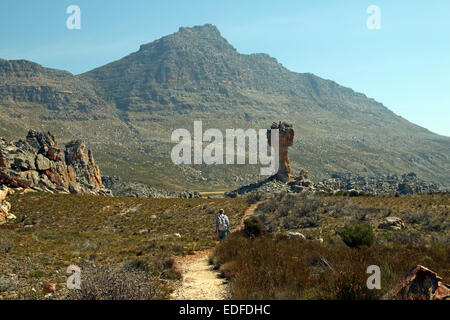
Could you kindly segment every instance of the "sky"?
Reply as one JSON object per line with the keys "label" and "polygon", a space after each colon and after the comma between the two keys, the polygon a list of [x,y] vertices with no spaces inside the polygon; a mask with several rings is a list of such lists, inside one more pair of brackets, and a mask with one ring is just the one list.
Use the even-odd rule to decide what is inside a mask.
{"label": "sky", "polygon": [[[206,0],[185,1],[163,0],[42,0],[38,1],[18,0],[2,0],[0,4],[0,59],[27,59],[48,67],[67,70],[76,75],[121,58],[138,50],[140,45],[151,42],[163,36],[176,32],[180,26],[188,27],[208,23],[216,25],[224,37],[241,53],[266,53],[277,59],[285,67],[296,72],[310,72],[360,92],[382,103],[391,110],[406,119],[439,134],[450,137],[450,1],[354,0],[338,1],[266,0],[228,1]],[[70,5],[76,5],[81,9],[80,29],[68,29],[66,23],[70,15],[66,11]],[[372,4],[379,8],[379,20],[373,20],[373,12],[366,12]],[[380,29],[368,29],[367,19],[379,22]]]}

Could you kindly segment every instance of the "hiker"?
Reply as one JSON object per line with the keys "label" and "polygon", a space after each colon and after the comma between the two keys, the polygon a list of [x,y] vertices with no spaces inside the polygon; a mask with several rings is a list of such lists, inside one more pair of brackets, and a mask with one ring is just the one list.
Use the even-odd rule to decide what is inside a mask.
{"label": "hiker", "polygon": [[227,238],[227,234],[229,230],[229,221],[228,217],[224,214],[224,210],[220,208],[218,216],[216,216],[215,229],[218,234],[219,240],[222,241],[226,239]]}

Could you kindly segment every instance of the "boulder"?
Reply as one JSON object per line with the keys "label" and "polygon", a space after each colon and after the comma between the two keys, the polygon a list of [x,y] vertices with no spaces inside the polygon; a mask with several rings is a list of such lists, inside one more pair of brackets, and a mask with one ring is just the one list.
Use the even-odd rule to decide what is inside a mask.
{"label": "boulder", "polygon": [[142,235],[149,234],[151,231],[151,229],[142,229],[134,233],[136,235]]}
{"label": "boulder", "polygon": [[4,199],[5,201],[7,194],[8,196],[9,190],[5,185],[1,185],[0,188],[0,204]]}
{"label": "boulder", "polygon": [[9,221],[11,220],[15,220],[16,218],[16,216],[10,213],[11,205],[10,203],[4,200],[2,201],[0,201],[0,225],[4,224]]}
{"label": "boulder", "polygon": [[10,169],[4,168],[0,168],[0,183],[6,184],[7,185],[13,188],[17,188],[21,187],[23,188],[27,188],[31,186],[32,182],[27,180],[24,180],[20,174]]}
{"label": "boulder", "polygon": [[36,166],[37,170],[38,170],[42,171],[50,169],[50,160],[47,158],[42,154],[38,154],[36,157]]}
{"label": "boulder", "polygon": [[7,221],[13,220],[16,220],[17,218],[14,214],[10,213],[9,213],[6,215]]}
{"label": "boulder", "polygon": [[33,154],[23,152],[20,154],[16,155],[14,159],[13,160],[13,167],[14,167],[19,170],[34,170],[36,169],[35,162],[35,158]]}
{"label": "boulder", "polygon": [[405,227],[404,223],[402,219],[398,217],[387,217],[379,224],[378,228],[383,229],[400,230],[404,228]]}
{"label": "boulder", "polygon": [[0,203],[0,210],[4,212],[5,214],[9,213],[9,210],[11,210],[11,204],[9,202],[5,201],[1,202]]}
{"label": "boulder", "polygon": [[298,232],[286,232],[286,235],[289,239],[293,238],[297,238],[301,239],[306,240],[306,238],[302,233]]}
{"label": "boulder", "polygon": [[446,300],[450,300],[450,286],[442,282],[442,278],[440,277],[434,272],[424,266],[418,265],[411,269],[406,275],[393,289],[383,296],[383,300],[408,299]]}

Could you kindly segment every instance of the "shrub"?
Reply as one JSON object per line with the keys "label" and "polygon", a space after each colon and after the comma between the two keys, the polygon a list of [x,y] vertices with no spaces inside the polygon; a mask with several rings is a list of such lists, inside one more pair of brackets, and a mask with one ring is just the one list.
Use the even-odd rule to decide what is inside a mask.
{"label": "shrub", "polygon": [[349,196],[352,197],[359,196],[359,192],[355,190],[351,190],[349,193]]}
{"label": "shrub", "polygon": [[[224,276],[230,278],[232,282],[230,287],[231,299],[336,299],[345,300],[378,299],[395,286],[404,276],[412,266],[423,264],[439,274],[446,282],[450,274],[448,263],[450,255],[450,246],[436,244],[431,246],[413,244],[392,246],[376,245],[369,247],[362,247],[357,250],[339,244],[333,245],[327,243],[321,244],[310,241],[304,241],[300,239],[288,239],[279,236],[275,242],[272,236],[266,234],[254,239],[245,238],[241,233],[233,233],[228,240],[219,244],[214,251],[214,259],[218,264]],[[382,282],[381,290],[371,290],[367,288],[366,281],[369,276],[366,272],[368,265],[377,265],[381,268]]]}
{"label": "shrub", "polygon": [[263,232],[263,227],[261,221],[256,217],[249,217],[251,218],[245,220],[244,223],[244,233],[247,237],[254,238],[260,236]]}
{"label": "shrub", "polygon": [[224,264],[219,268],[221,277],[222,277],[228,280],[231,280],[236,276],[238,267],[236,261],[229,261],[231,262],[227,262]]}
{"label": "shrub", "polygon": [[174,267],[175,265],[175,260],[173,258],[169,258],[169,259],[164,260],[162,264],[164,270],[170,269]]}
{"label": "shrub", "polygon": [[251,194],[250,192],[246,198],[246,202],[249,204],[253,204],[258,202],[264,199],[264,194],[261,192],[252,192]]}
{"label": "shrub", "polygon": [[338,231],[338,233],[341,237],[345,244],[350,247],[369,246],[373,245],[375,240],[375,236],[371,226],[366,223],[355,223],[344,228]]}
{"label": "shrub", "polygon": [[366,280],[366,274],[362,272],[356,273],[352,271],[348,271],[344,272],[340,271],[335,276],[334,286],[335,296],[336,300],[374,300],[379,298],[379,294],[378,290],[371,290],[367,288],[365,280]]}
{"label": "shrub", "polygon": [[171,269],[165,270],[161,273],[161,277],[162,279],[171,280],[180,280],[182,277],[181,272],[172,267]]}
{"label": "shrub", "polygon": [[4,237],[0,238],[0,255],[9,253],[14,246],[14,242],[10,239],[5,237],[3,238]]}
{"label": "shrub", "polygon": [[134,259],[124,267],[126,268],[124,269],[131,271],[135,270],[148,272],[150,268],[149,267],[148,263],[146,261],[139,259]]}
{"label": "shrub", "polygon": [[0,277],[0,293],[11,291],[14,291],[17,287],[19,284],[17,277],[3,276],[2,274]]}

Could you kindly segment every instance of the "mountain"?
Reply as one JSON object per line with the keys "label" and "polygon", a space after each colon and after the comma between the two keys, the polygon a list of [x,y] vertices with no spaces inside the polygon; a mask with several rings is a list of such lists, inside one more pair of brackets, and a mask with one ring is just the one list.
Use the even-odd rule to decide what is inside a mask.
{"label": "mountain", "polygon": [[139,50],[119,60],[80,75],[45,68],[32,62],[0,60],[0,135],[15,137],[22,135],[30,128],[49,129],[66,140],[81,138],[87,142],[104,174],[166,187],[170,189],[191,188],[203,190],[231,189],[241,184],[260,179],[258,167],[246,165],[222,166],[175,166],[170,162],[171,134],[174,129],[185,128],[193,132],[193,120],[203,120],[203,128],[268,128],[273,121],[285,120],[293,124],[295,132],[294,146],[290,148],[291,165],[294,172],[303,167],[309,171],[313,179],[325,178],[337,173],[350,172],[361,175],[402,174],[413,171],[422,179],[435,181],[446,186],[450,185],[449,163],[450,138],[437,135],[396,115],[380,103],[350,89],[308,73],[291,72],[267,54],[241,54],[223,37],[213,24],[189,28],[180,28],[178,32],[141,46]]}

